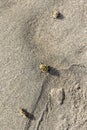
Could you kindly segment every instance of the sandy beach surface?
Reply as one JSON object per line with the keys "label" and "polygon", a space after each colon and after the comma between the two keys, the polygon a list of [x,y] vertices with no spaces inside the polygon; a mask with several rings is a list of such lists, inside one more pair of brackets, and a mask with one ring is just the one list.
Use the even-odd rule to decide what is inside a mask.
{"label": "sandy beach surface", "polygon": [[[87,1],[85,0],[0,0],[0,130],[87,130]],[[44,63],[48,66],[50,66],[50,71],[46,73],[41,73],[39,67],[40,63]],[[27,110],[27,112],[31,114],[30,118],[25,118],[19,113],[19,108],[23,108]],[[55,10],[59,10],[60,14],[60,17],[54,19],[52,14]]]}

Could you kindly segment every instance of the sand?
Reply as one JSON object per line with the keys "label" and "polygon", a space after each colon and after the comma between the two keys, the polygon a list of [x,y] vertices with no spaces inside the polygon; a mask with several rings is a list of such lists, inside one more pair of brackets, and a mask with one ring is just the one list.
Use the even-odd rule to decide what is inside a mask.
{"label": "sand", "polygon": [[[52,1],[46,0],[6,0],[0,0],[0,129],[3,130],[87,130],[87,0],[53,0]],[[19,112],[20,107],[25,109],[32,114],[34,118],[24,118]],[[50,67],[50,71],[47,73],[41,73],[39,67],[40,63],[43,63]],[[61,17],[54,19],[51,13],[57,9],[60,11]]]}

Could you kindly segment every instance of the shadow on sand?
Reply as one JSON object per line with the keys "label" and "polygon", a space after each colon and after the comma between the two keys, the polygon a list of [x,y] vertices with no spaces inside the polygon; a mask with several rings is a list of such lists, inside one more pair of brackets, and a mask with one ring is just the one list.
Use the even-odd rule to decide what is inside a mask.
{"label": "shadow on sand", "polygon": [[48,72],[50,74],[54,76],[58,76],[59,78],[60,74],[59,70],[58,70],[55,68],[48,66],[49,67]]}
{"label": "shadow on sand", "polygon": [[65,18],[63,14],[59,13],[58,17],[56,18],[61,20]]}

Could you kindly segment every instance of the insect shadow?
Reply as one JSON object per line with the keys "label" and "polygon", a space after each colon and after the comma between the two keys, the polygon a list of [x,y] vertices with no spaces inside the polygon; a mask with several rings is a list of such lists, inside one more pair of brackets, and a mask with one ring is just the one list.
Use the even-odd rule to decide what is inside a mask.
{"label": "insect shadow", "polygon": [[57,70],[57,69],[50,66],[48,66],[48,73],[54,76],[58,76],[59,78],[60,74],[59,70]]}
{"label": "insect shadow", "polygon": [[61,13],[59,13],[57,17],[57,19],[60,19],[61,20],[65,18],[63,14]]}

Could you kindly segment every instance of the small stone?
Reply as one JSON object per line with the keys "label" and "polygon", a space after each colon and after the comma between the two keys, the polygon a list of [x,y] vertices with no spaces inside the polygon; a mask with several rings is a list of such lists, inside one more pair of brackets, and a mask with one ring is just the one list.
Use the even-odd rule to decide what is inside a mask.
{"label": "small stone", "polygon": [[41,63],[39,67],[42,72],[48,72],[49,68],[46,64]]}
{"label": "small stone", "polygon": [[56,11],[53,11],[53,18],[56,18],[54,19],[58,18],[58,17],[60,13],[58,10],[54,10]]}
{"label": "small stone", "polygon": [[19,111],[21,115],[25,118],[27,118],[31,120],[34,120],[35,118],[33,114],[28,112],[27,111],[27,110],[23,108],[19,108]]}
{"label": "small stone", "polygon": [[50,94],[52,99],[57,103],[55,104],[59,104],[62,105],[64,101],[65,97],[65,93],[63,88],[57,89],[59,88],[55,88],[51,89],[51,90]]}
{"label": "small stone", "polygon": [[19,112],[24,118],[28,117],[28,113],[25,109],[21,108],[19,108]]}

